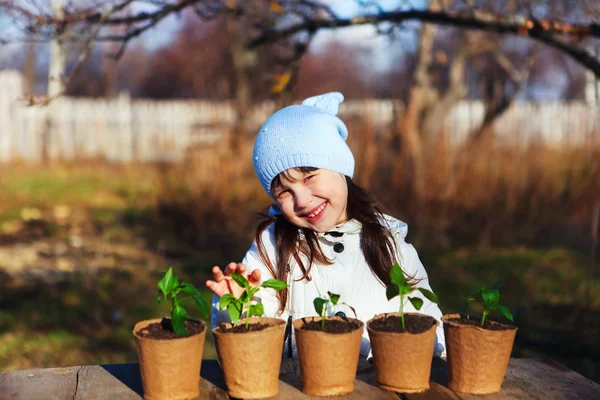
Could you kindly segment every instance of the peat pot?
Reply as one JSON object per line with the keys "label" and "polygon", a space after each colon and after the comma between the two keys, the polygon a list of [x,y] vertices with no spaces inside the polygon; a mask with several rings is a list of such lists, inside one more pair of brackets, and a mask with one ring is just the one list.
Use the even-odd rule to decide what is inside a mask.
{"label": "peat pot", "polygon": [[250,399],[271,397],[277,395],[279,388],[279,374],[281,363],[285,325],[285,321],[277,318],[250,318],[248,331],[245,327],[245,319],[241,320],[236,324],[226,323],[220,325],[212,330],[218,355],[229,395],[236,398]]}
{"label": "peat pot", "polygon": [[[293,324],[301,371],[303,392],[310,396],[325,396],[342,395],[352,392],[354,388],[364,323],[356,319],[337,317],[327,317],[325,323],[326,331],[320,330],[322,317],[308,317],[295,320]],[[309,330],[308,327],[314,327],[319,330]]]}
{"label": "peat pot", "polygon": [[436,336],[436,329],[439,323],[434,317],[417,313],[404,313],[406,329],[402,329],[400,312],[377,315],[367,323],[368,332],[370,339],[377,380],[380,387],[387,390],[403,393],[410,393],[423,392],[429,388],[430,373]]}
{"label": "peat pot", "polygon": [[491,321],[486,321],[485,328],[480,326],[479,321],[471,320],[470,324],[458,314],[449,314],[442,318],[444,328],[447,351],[448,383],[449,388],[457,392],[472,394],[490,394],[500,392],[502,384],[511,353],[517,329],[515,326],[503,324]]}
{"label": "peat pot", "polygon": [[[206,333],[206,327],[203,322],[190,319],[185,320],[185,329],[192,334],[188,336],[177,336],[172,332],[163,328],[161,322],[165,320],[159,318],[139,322],[135,326],[133,332],[136,344],[141,377],[144,391],[144,400],[174,400],[193,399],[199,395],[200,370]],[[166,319],[169,324],[171,319]]]}

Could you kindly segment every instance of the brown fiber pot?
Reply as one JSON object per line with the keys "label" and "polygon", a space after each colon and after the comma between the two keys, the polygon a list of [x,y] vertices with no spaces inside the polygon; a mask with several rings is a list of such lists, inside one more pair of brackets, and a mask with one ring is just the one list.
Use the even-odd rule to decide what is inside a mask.
{"label": "brown fiber pot", "polygon": [[[250,399],[271,397],[277,395],[279,388],[279,374],[281,362],[285,327],[285,321],[277,318],[250,318],[250,324],[260,323],[270,325],[263,330],[244,333],[227,333],[222,331],[221,326],[232,327],[231,323],[224,324],[212,330],[218,355],[229,395],[236,398]],[[237,323],[245,325],[245,319]]]}
{"label": "brown fiber pot", "polygon": [[432,317],[416,313],[405,313],[405,315],[413,315],[432,320],[432,327],[428,330],[420,334],[378,331],[371,329],[370,325],[374,321],[389,316],[401,316],[399,312],[394,313],[379,314],[367,322],[367,329],[369,334],[377,379],[379,386],[387,390],[404,393],[413,393],[422,392],[429,389],[430,374],[436,335],[436,328],[440,323]]}
{"label": "brown fiber pot", "polygon": [[[303,330],[302,327],[305,322],[316,321],[321,321],[321,317],[308,317],[306,318],[298,319],[293,322],[300,364],[303,388],[303,392],[310,396],[330,396],[351,393],[354,389],[354,385],[358,364],[364,322],[349,318],[360,323],[360,328],[348,333],[335,334],[318,331]],[[339,317],[328,317],[327,320],[343,320]]]}
{"label": "brown fiber pot", "polygon": [[479,326],[462,324],[448,320],[461,317],[457,314],[443,315],[442,321],[444,325],[445,339],[447,351],[448,387],[457,392],[472,394],[490,394],[500,392],[505,373],[510,357],[517,329],[512,326],[490,321],[493,325],[504,326],[510,328],[505,330],[494,330],[484,329]]}
{"label": "brown fiber pot", "polygon": [[138,336],[138,332],[149,325],[156,322],[161,323],[161,318],[142,321],[136,324],[133,330],[133,334],[136,342],[137,352],[144,392],[144,400],[174,400],[193,399],[199,395],[200,370],[206,333],[207,329],[205,323],[203,331],[192,336],[183,337],[167,340],[160,340]]}

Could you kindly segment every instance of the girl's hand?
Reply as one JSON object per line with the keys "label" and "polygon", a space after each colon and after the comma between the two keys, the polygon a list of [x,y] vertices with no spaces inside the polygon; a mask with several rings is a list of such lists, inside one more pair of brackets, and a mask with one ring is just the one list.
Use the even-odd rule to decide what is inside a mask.
{"label": "girl's hand", "polygon": [[245,264],[237,264],[233,262],[227,265],[223,273],[218,266],[214,266],[212,270],[214,278],[214,280],[206,280],[206,287],[213,291],[219,298],[225,294],[233,294],[236,298],[240,297],[244,290],[244,288],[240,287],[230,276],[231,273],[237,273],[245,277],[253,288],[260,284],[260,280],[261,274],[259,269],[255,270],[250,274],[247,273]]}

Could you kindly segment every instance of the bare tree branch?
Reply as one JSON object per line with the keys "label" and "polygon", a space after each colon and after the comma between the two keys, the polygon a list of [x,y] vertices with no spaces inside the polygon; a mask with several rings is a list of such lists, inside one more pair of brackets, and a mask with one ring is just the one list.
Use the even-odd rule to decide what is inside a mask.
{"label": "bare tree branch", "polygon": [[[532,17],[532,11],[526,12],[528,4],[519,6],[520,14],[516,11],[502,15],[490,10],[486,11],[475,8],[474,2],[466,1],[468,8],[461,7],[461,11],[446,9],[417,10],[408,1],[404,4],[414,8],[386,12],[375,6],[376,12],[349,18],[339,18],[332,8],[317,0],[280,0],[270,2],[271,11],[256,20],[247,34],[250,39],[247,45],[251,48],[275,42],[302,32],[310,34],[322,29],[334,29],[352,26],[373,25],[377,27],[382,23],[388,23],[396,27],[409,20],[481,31],[529,37],[563,52],[600,78],[600,62],[596,56],[586,49],[574,44],[588,38],[600,38],[600,23],[570,23]],[[43,6],[43,2],[33,0],[24,3],[14,0],[0,0],[0,9],[25,25],[25,31],[31,34],[49,38],[70,31],[69,40],[76,41],[97,25],[125,27],[122,35],[100,35],[94,40],[122,42],[124,47],[130,39],[142,34],[172,14],[177,14],[188,8],[194,11],[200,18],[211,19],[226,14],[241,18],[253,14],[253,8],[246,2],[237,2],[235,6],[224,0],[109,0],[82,7],[73,5],[65,6],[64,18],[59,19]],[[155,8],[150,11],[141,11],[135,7],[135,3],[143,3]],[[375,3],[365,0],[359,4],[372,10]],[[381,34],[389,33],[391,29],[380,29]],[[104,18],[108,10],[110,17]],[[257,34],[252,38],[255,29]]]}
{"label": "bare tree branch", "polygon": [[502,17],[489,13],[477,11],[469,13],[458,13],[450,11],[410,10],[402,11],[388,12],[345,19],[309,19],[280,30],[272,29],[266,30],[248,43],[250,47],[258,46],[274,42],[302,31],[308,31],[312,32],[322,29],[333,29],[352,26],[376,24],[384,22],[391,22],[397,24],[410,20],[416,20],[468,29],[505,34],[513,34],[523,36],[528,36],[566,53],[575,60],[593,72],[600,79],[600,62],[589,51],[574,46],[572,42],[588,37],[600,38],[600,24],[596,23],[584,24],[570,24],[561,22],[521,17]]}

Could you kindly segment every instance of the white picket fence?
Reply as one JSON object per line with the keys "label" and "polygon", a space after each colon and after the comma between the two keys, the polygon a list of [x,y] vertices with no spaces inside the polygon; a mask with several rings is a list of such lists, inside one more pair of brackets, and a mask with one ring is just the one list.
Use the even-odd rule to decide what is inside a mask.
{"label": "white picket fence", "polygon": [[[23,77],[17,71],[0,71],[0,163],[18,160],[38,162],[44,159],[81,159],[97,157],[119,162],[169,160],[182,160],[190,146],[210,146],[221,141],[232,128],[236,116],[230,102],[133,100],[125,93],[114,99],[57,98],[47,106],[26,107],[23,100]],[[596,147],[600,145],[600,106],[582,102],[560,103],[521,103],[514,104],[495,124],[496,139],[527,142],[533,140],[555,145]],[[459,143],[482,124],[485,106],[479,101],[465,101],[457,104],[442,123],[450,143]],[[394,120],[394,108],[401,109],[401,104],[395,101],[371,99],[345,102],[339,110],[343,120],[369,117],[376,125],[385,126]],[[274,103],[266,102],[254,107],[249,117],[256,130],[275,109]]]}

